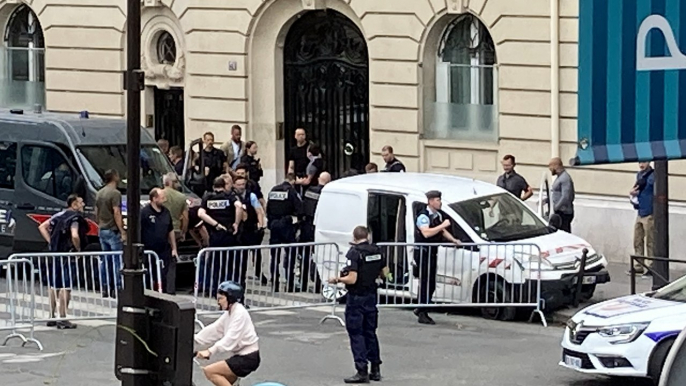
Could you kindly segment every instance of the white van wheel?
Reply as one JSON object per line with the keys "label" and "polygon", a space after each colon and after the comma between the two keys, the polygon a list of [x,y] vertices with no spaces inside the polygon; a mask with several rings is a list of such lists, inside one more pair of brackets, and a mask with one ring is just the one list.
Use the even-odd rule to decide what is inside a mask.
{"label": "white van wheel", "polygon": [[344,298],[347,294],[347,289],[343,288],[339,288],[334,285],[324,285],[322,292],[322,296],[328,301],[332,301],[336,300],[339,301]]}

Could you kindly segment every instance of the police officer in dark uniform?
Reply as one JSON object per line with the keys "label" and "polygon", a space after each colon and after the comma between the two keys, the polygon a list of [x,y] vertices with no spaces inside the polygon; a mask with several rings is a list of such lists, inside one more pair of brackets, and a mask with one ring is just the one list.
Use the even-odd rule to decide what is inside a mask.
{"label": "police officer in dark uniform", "polygon": [[[213,185],[213,192],[204,197],[198,215],[205,223],[210,234],[209,241],[209,247],[230,247],[238,245],[237,234],[243,215],[242,204],[231,191],[226,189],[227,184],[225,179],[221,176],[215,178]],[[227,280],[220,276],[221,271],[230,271],[232,265],[228,262],[224,253],[220,252],[210,252],[209,258],[201,259],[200,263],[200,281],[204,288],[212,287],[209,291],[212,297],[216,295],[216,288],[220,282]],[[212,276],[210,284],[203,283],[205,263],[209,265]],[[231,255],[230,259],[237,258]],[[217,257],[222,256],[222,261]]]}
{"label": "police officer in dark uniform", "polygon": [[[331,181],[331,175],[327,172],[322,172],[318,179],[318,185],[310,187],[305,193],[303,197],[303,213],[300,230],[299,243],[309,243],[315,241],[315,230],[314,219],[318,202],[322,189],[327,183]],[[321,293],[321,280],[311,257],[313,247],[303,247],[302,256],[302,260],[301,291],[307,291],[308,287],[308,281],[311,279],[315,280],[315,293]]]}
{"label": "police officer in dark uniform", "polygon": [[[354,241],[346,256],[349,265],[341,271],[341,276],[329,280],[330,284],[344,283],[348,291],[345,313],[346,328],[348,332],[355,365],[357,373],[343,382],[352,384],[367,383],[371,380],[381,381],[380,367],[381,363],[379,344],[376,332],[378,325],[377,294],[377,279],[388,275],[388,269],[381,249],[369,242],[369,230],[363,226],[359,226],[354,229],[353,234]],[[368,363],[371,364],[371,372],[368,371]]]}
{"label": "police officer in dark uniform", "polygon": [[[413,256],[415,265],[414,276],[419,278],[418,304],[431,304],[433,295],[436,288],[437,259],[438,243],[451,242],[460,245],[459,241],[453,237],[448,230],[451,226],[451,222],[442,211],[441,192],[433,190],[426,193],[428,204],[426,208],[418,213],[416,220],[415,239],[415,244],[424,244],[415,247]],[[427,312],[417,307],[414,311],[420,324],[435,324],[434,320],[428,316]],[[436,246],[425,244],[437,244]]]}
{"label": "police officer in dark uniform", "polygon": [[[273,187],[268,196],[267,211],[268,227],[270,231],[270,245],[295,243],[296,239],[296,227],[292,219],[302,213],[302,202],[294,187],[296,177],[294,173],[289,173],[283,183]],[[271,280],[273,283],[275,293],[280,290],[280,273],[279,266],[281,258],[281,248],[274,248],[270,250],[271,258],[270,268],[271,272]],[[296,256],[290,248],[286,248],[286,254],[284,264],[287,275],[287,292],[294,292],[295,277],[294,273]]]}

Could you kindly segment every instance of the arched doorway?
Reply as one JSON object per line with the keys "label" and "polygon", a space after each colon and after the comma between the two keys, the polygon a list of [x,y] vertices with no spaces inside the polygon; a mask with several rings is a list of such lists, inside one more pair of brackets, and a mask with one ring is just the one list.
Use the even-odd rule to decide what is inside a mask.
{"label": "arched doorway", "polygon": [[44,40],[42,28],[37,17],[28,5],[22,4],[15,9],[10,16],[4,34],[4,47],[0,47],[0,64],[4,73],[0,75],[0,106],[13,107],[31,107],[35,104],[45,105],[45,83]]}
{"label": "arched doorway", "polygon": [[295,144],[294,133],[297,128],[306,128],[309,140],[320,146],[326,163],[326,168],[335,178],[351,168],[363,170],[369,159],[369,73],[367,45],[363,35],[356,25],[342,14],[332,10],[306,12],[292,26],[287,34],[284,50],[285,154]]}

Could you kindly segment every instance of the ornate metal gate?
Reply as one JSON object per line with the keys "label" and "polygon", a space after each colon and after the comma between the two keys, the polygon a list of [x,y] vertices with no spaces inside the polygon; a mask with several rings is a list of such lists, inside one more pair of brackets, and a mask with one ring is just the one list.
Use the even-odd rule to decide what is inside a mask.
{"label": "ornate metal gate", "polygon": [[287,36],[284,53],[285,88],[285,138],[286,150],[294,145],[294,131],[301,127],[306,129],[309,139],[320,146],[327,164],[327,169],[335,178],[351,168],[363,171],[369,157],[369,83],[368,56],[366,42],[360,30],[348,19],[338,12],[327,10],[306,13],[292,26]]}

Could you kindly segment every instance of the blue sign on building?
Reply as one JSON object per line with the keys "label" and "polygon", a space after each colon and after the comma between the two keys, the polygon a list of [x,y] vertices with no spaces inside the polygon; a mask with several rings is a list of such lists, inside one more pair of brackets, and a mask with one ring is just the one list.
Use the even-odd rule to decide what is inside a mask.
{"label": "blue sign on building", "polygon": [[686,0],[580,0],[579,27],[579,90],[578,135],[579,147],[575,163],[583,165],[686,158]]}

